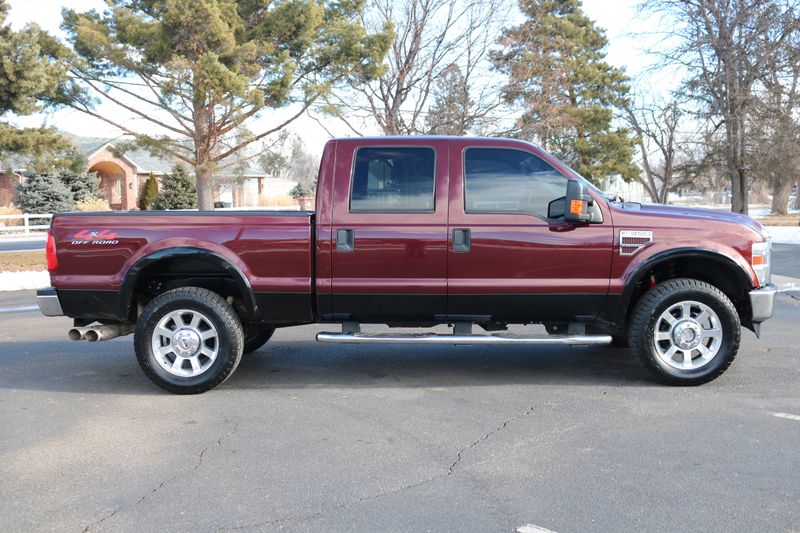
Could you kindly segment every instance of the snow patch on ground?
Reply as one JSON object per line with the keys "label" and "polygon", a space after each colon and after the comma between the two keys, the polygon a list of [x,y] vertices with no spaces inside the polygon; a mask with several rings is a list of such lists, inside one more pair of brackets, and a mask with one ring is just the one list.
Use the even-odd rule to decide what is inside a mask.
{"label": "snow patch on ground", "polygon": [[26,271],[22,272],[0,272],[0,291],[9,291],[44,288],[50,286],[50,278],[47,271]]}
{"label": "snow patch on ground", "polygon": [[[748,212],[749,216],[755,218],[760,217],[764,217],[772,215],[772,211],[770,207],[762,207],[758,208],[751,208]],[[800,209],[789,209],[787,214],[795,214],[800,213]]]}
{"label": "snow patch on ground", "polygon": [[772,237],[772,242],[780,244],[800,244],[800,226],[765,226],[764,228],[768,234]]}

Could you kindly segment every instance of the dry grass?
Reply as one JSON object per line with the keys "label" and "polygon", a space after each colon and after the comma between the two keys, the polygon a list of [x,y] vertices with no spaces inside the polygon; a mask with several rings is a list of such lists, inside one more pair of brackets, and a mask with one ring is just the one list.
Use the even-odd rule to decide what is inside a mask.
{"label": "dry grass", "polygon": [[75,208],[79,211],[110,211],[111,209],[109,204],[107,200],[103,199],[87,199],[77,203]]}
{"label": "dry grass", "polygon": [[800,225],[800,213],[793,213],[795,214],[783,215],[772,215],[756,218],[760,223],[766,226],[796,226]]}
{"label": "dry grass", "polygon": [[259,199],[258,204],[261,207],[277,207],[296,206],[298,201],[294,199],[287,195],[275,195],[277,196],[263,197]]}
{"label": "dry grass", "polygon": [[36,251],[34,252],[6,252],[0,253],[0,272],[42,271],[46,269],[45,251]]}
{"label": "dry grass", "polygon": [[[0,215],[13,215],[22,214],[22,211],[12,204],[7,206],[0,206]],[[23,225],[23,219],[0,219],[0,226],[18,226]]]}

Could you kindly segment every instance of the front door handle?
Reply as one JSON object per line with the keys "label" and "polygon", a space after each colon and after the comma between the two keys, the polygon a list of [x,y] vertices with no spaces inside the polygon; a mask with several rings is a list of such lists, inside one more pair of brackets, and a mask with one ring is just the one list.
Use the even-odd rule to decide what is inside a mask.
{"label": "front door handle", "polygon": [[337,229],[336,238],[336,248],[337,252],[350,252],[354,251],[354,230],[350,229]]}
{"label": "front door handle", "polygon": [[470,252],[471,236],[471,229],[453,229],[453,252]]}

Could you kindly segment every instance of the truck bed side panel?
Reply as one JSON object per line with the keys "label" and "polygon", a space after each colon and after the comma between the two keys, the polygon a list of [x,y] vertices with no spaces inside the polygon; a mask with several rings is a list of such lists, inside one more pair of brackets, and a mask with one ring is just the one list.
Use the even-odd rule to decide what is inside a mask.
{"label": "truck bed side panel", "polygon": [[130,213],[110,212],[86,214],[72,213],[55,216],[52,227],[58,253],[59,267],[51,276],[52,284],[67,301],[77,300],[83,295],[97,300],[104,294],[106,298],[119,300],[125,279],[140,261],[156,252],[178,248],[187,248],[214,254],[224,259],[244,276],[253,293],[263,320],[284,322],[311,321],[312,315],[311,213],[231,212],[156,212]]}

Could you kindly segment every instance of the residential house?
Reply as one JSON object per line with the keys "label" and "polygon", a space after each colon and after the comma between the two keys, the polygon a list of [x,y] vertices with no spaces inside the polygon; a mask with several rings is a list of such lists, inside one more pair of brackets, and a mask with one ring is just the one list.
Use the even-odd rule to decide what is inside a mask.
{"label": "residential house", "polygon": [[[179,160],[171,157],[155,157],[145,150],[138,149],[121,152],[113,143],[121,144],[125,139],[108,139],[73,136],[65,133],[77,149],[88,161],[86,171],[96,173],[100,180],[100,187],[113,210],[135,210],[145,182],[152,173],[158,180],[170,171]],[[272,197],[285,196],[297,183],[287,179],[271,177],[254,164],[255,158],[238,163],[234,160],[220,165],[222,169],[215,178],[214,201],[219,205],[227,207],[257,207]],[[23,170],[0,172],[0,206],[13,203],[15,187],[24,180]]]}

